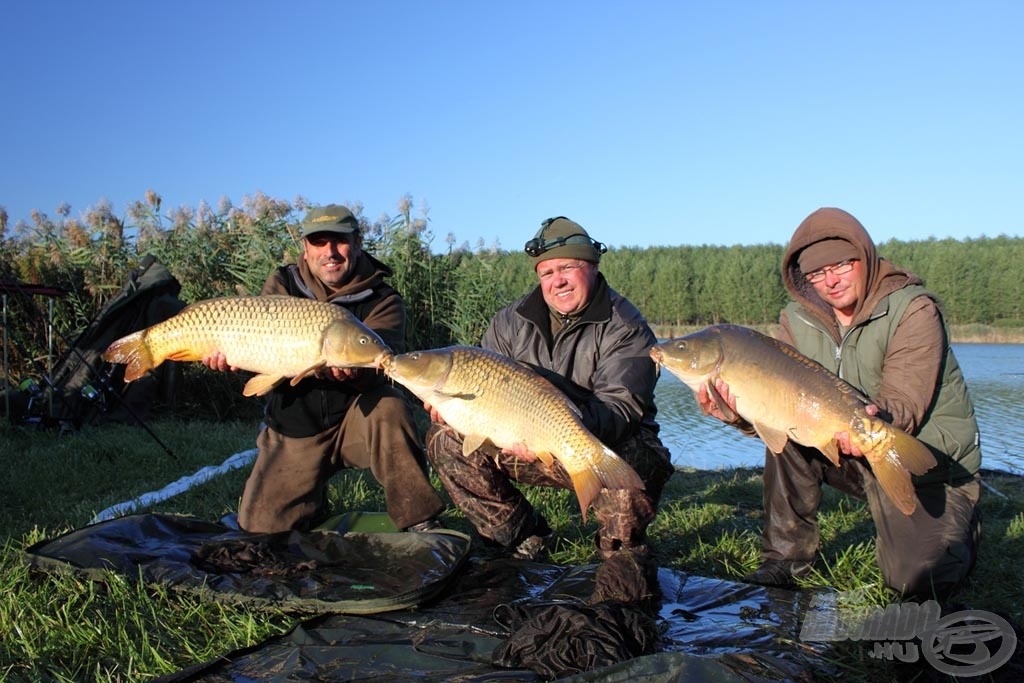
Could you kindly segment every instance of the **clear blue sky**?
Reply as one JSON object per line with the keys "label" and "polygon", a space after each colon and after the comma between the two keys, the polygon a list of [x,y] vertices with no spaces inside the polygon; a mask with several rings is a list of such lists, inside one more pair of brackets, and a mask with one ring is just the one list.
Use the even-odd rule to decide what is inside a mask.
{"label": "clear blue sky", "polygon": [[611,246],[784,243],[802,218],[819,206],[839,206],[857,215],[877,240],[1024,235],[1024,1],[964,1],[536,2],[441,1],[277,2],[199,0],[4,3],[0,49],[0,200],[13,224],[37,209],[51,215],[66,201],[74,218],[104,199],[120,217],[151,188],[164,198],[164,210],[262,193],[277,199],[363,203],[367,217],[396,213],[396,202],[408,192],[417,208],[426,204],[436,245],[452,232],[457,242],[519,249],[546,216],[567,214]]}

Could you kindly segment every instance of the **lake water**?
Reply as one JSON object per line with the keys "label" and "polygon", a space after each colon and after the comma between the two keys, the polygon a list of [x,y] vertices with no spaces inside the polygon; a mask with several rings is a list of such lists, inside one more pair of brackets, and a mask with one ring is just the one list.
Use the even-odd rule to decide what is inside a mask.
{"label": "lake water", "polygon": [[[1024,474],[1024,367],[1024,345],[1002,344],[954,344],[954,352],[963,370],[975,407],[982,439],[983,468]],[[736,430],[700,413],[692,391],[669,372],[662,371],[656,394],[662,441],[670,449],[676,466],[703,469],[716,469],[743,466],[762,466],[764,461],[764,447],[760,439],[743,436]]]}

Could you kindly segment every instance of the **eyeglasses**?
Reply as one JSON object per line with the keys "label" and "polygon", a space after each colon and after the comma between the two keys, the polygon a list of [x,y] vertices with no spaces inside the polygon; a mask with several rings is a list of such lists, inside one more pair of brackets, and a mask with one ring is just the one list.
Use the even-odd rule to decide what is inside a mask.
{"label": "eyeglasses", "polygon": [[826,276],[830,273],[837,276],[844,275],[852,271],[856,263],[860,259],[849,259],[831,266],[827,266],[809,273],[805,274],[806,281],[812,284],[816,284],[825,280]]}

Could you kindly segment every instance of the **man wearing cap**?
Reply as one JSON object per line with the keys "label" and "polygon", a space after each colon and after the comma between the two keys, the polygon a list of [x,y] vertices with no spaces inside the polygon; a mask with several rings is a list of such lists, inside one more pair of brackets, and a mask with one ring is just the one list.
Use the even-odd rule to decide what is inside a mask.
{"label": "man wearing cap", "polygon": [[[545,221],[536,236],[525,245],[540,283],[530,293],[495,313],[480,345],[510,357],[530,367],[561,389],[579,407],[584,425],[633,467],[645,484],[645,491],[602,490],[593,503],[599,527],[595,541],[602,560],[622,551],[643,556],[647,551],[646,530],[653,518],[663,486],[674,470],[668,451],[659,440],[654,399],[655,369],[647,353],[656,338],[636,307],[610,287],[598,267],[604,245],[592,239],[580,225],[562,216]],[[427,433],[427,454],[452,499],[487,542],[505,549],[514,558],[535,560],[544,556],[552,530],[511,481],[571,489],[570,479],[560,464],[548,467],[529,451],[497,452],[486,446],[463,457],[461,436],[443,424],[436,411],[430,411],[433,423]]]}
{"label": "man wearing cap", "polygon": [[[824,482],[867,502],[877,530],[876,556],[887,586],[905,596],[925,598],[946,596],[966,579],[976,560],[980,535],[979,501],[981,452],[973,406],[936,300],[917,276],[879,257],[871,237],[855,217],[838,208],[822,208],[809,215],[793,234],[783,260],[783,281],[793,300],[781,313],[779,338],[854,385],[874,402],[867,409],[928,444],[939,465],[913,480],[919,503],[913,515],[903,515],[880,489],[871,468],[843,431],[835,438],[844,457],[839,468],[832,465],[819,451],[790,442],[778,457],[766,451],[764,475],[765,526],[763,536],[763,565],[744,579],[762,585],[791,586],[810,571],[819,543],[817,516]],[[725,419],[715,401],[704,388],[696,396],[704,412]],[[725,383],[715,385],[723,400],[736,408]]]}
{"label": "man wearing cap", "polygon": [[[252,532],[274,532],[293,529],[306,530],[328,516],[327,482],[334,473],[348,467],[369,469],[384,489],[388,514],[399,529],[426,529],[437,525],[434,519],[445,507],[426,475],[426,464],[411,408],[403,394],[372,368],[327,368],[293,386],[283,382],[268,394],[264,424],[257,440],[258,456],[244,489],[238,513],[239,527]],[[401,295],[384,281],[393,271],[363,250],[359,221],[345,206],[329,205],[309,210],[302,223],[303,253],[299,263],[278,267],[265,282],[261,295],[289,295],[333,303],[348,309],[396,352],[404,351],[406,312]],[[203,360],[212,370],[229,370],[222,353]]]}

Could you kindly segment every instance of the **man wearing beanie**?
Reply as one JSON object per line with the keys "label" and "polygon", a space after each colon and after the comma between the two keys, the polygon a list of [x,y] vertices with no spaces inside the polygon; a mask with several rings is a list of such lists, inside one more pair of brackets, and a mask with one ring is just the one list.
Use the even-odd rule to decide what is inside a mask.
{"label": "man wearing beanie", "polygon": [[[939,464],[925,474],[913,477],[918,504],[912,515],[904,515],[880,489],[871,467],[842,432],[835,436],[843,457],[837,468],[817,450],[790,442],[778,457],[767,451],[764,473],[763,565],[744,579],[751,583],[787,587],[810,572],[819,544],[817,517],[824,482],[867,502],[877,530],[876,557],[887,586],[903,596],[922,599],[943,598],[961,584],[975,565],[980,537],[979,494],[981,457],[978,428],[970,395],[951,347],[939,305],[917,276],[879,257],[871,237],[857,219],[839,208],[821,208],[808,216],[793,234],[782,262],[783,281],[793,300],[782,312],[780,338],[859,389],[874,403],[867,409],[927,444]],[[725,419],[715,401],[704,388],[696,396],[704,412]],[[735,404],[724,383],[717,384],[718,393],[734,410]],[[741,420],[732,422],[748,433],[753,429]]]}
{"label": "man wearing beanie", "polygon": [[[604,245],[592,239],[580,225],[562,216],[545,221],[533,239],[525,243],[540,283],[531,292],[496,313],[482,339],[482,346],[510,357],[530,367],[559,387],[579,408],[584,426],[631,465],[646,485],[645,491],[601,490],[593,503],[599,527],[595,541],[600,558],[605,560],[622,553],[634,559],[647,553],[646,529],[654,517],[661,490],[673,471],[668,450],[660,443],[654,398],[655,368],[647,355],[656,338],[636,307],[610,287],[598,268]],[[431,411],[433,423],[427,433],[427,455],[452,499],[486,541],[503,549],[514,558],[534,560],[544,556],[552,531],[512,481],[571,489],[571,481],[559,462],[549,468],[532,453],[497,452],[486,446],[464,458],[461,436],[442,423],[435,411]]]}
{"label": "man wearing beanie", "polygon": [[[309,529],[329,516],[327,489],[329,477],[344,468],[370,469],[384,491],[387,513],[399,529],[426,530],[440,525],[434,519],[445,507],[426,474],[426,463],[411,408],[403,393],[371,368],[326,368],[292,386],[282,382],[267,395],[263,426],[257,439],[258,456],[244,488],[238,514],[238,525],[246,531],[261,533]],[[347,207],[332,204],[311,209],[302,221],[303,253],[299,263],[277,267],[264,283],[261,295],[288,295],[333,303],[350,311],[396,352],[403,352],[405,345],[406,306],[399,293],[385,281],[392,273],[391,269],[363,250],[360,223]],[[218,353],[202,360],[211,370],[230,370],[222,353]]]}

